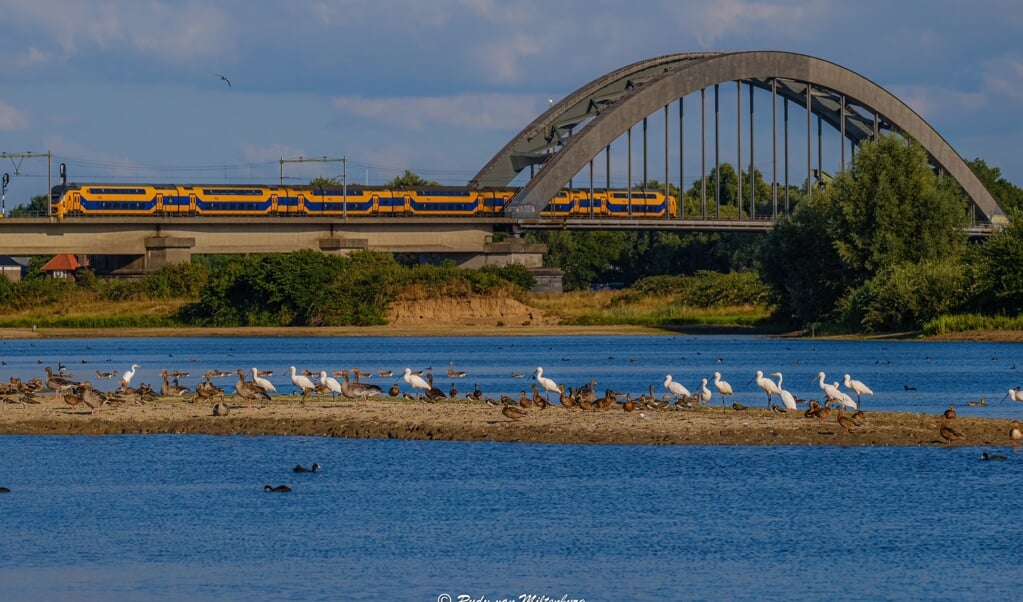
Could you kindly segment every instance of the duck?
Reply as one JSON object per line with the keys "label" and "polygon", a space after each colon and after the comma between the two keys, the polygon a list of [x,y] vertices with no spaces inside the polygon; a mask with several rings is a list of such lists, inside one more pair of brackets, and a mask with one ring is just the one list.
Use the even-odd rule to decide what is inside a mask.
{"label": "duck", "polygon": [[11,491],[9,488],[0,486],[0,493],[10,493]]}
{"label": "duck", "polygon": [[510,420],[512,421],[516,421],[523,417],[527,414],[526,410],[517,406],[511,405],[504,405],[502,408],[502,414]]}
{"label": "duck", "polygon": [[623,409],[626,413],[630,413],[634,412],[635,408],[635,403],[632,399],[630,393],[626,393],[626,400],[623,405]]}
{"label": "duck", "polygon": [[950,404],[949,408],[942,414],[945,419],[952,420],[956,419],[957,416],[954,404]]}
{"label": "duck", "polygon": [[389,388],[388,393],[389,397],[398,397],[400,394],[400,390],[399,386],[395,383]]}
{"label": "duck", "polygon": [[843,407],[839,406],[838,414],[836,420],[839,425],[843,428],[846,434],[851,434],[853,428],[859,425],[849,417],[845,416]]}
{"label": "duck", "polygon": [[314,473],[318,471],[321,466],[317,463],[313,463],[310,468],[306,468],[300,464],[295,466],[293,469],[293,472],[298,473]]}
{"label": "duck", "polygon": [[981,460],[986,461],[1003,461],[1007,460],[1007,456],[998,454],[993,454],[989,455],[986,451],[981,454]]}
{"label": "duck", "polygon": [[526,394],[525,390],[520,391],[520,397],[518,401],[519,406],[525,409],[532,407],[533,403],[531,399]]}
{"label": "duck", "polygon": [[481,401],[483,398],[483,393],[479,387],[479,385],[474,383],[473,391],[465,394],[466,399],[473,401]]}
{"label": "duck", "polygon": [[1011,424],[1009,432],[1009,436],[1014,446],[1023,443],[1023,430],[1020,429],[1019,422],[1014,420]]}
{"label": "duck", "polygon": [[573,396],[565,393],[565,388],[564,384],[559,383],[559,392],[560,390],[559,400],[562,406],[567,409],[574,409],[576,406],[576,401]]}
{"label": "duck", "polygon": [[223,416],[227,416],[230,410],[229,406],[225,403],[221,401],[215,404],[212,409],[212,415],[218,417]]}
{"label": "duck", "polygon": [[733,402],[732,407],[733,410],[738,411],[742,411],[748,409],[744,405],[738,402]]}
{"label": "duck", "polygon": [[981,396],[980,400],[976,401],[969,401],[967,402],[969,406],[974,407],[986,406],[987,405],[986,398]]}
{"label": "duck", "polygon": [[943,420],[939,428],[939,436],[945,441],[946,445],[950,445],[954,441],[964,438],[964,435],[960,432],[947,425],[947,420],[943,418]]}
{"label": "duck", "polygon": [[272,486],[268,484],[264,486],[264,492],[290,492],[293,490],[289,486],[285,485]]}

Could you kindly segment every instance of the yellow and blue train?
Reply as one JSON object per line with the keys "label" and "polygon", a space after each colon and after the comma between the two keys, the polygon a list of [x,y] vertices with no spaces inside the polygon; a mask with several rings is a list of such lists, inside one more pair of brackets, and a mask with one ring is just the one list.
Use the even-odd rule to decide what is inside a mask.
{"label": "yellow and blue train", "polygon": [[[71,216],[305,216],[309,217],[410,216],[449,217],[500,216],[517,191],[513,189],[420,188],[338,187],[239,185],[75,184],[56,185],[51,192],[51,214],[61,218]],[[544,217],[665,218],[677,215],[675,198],[656,191],[595,190],[591,197],[590,190],[563,190],[550,201],[540,214]]]}

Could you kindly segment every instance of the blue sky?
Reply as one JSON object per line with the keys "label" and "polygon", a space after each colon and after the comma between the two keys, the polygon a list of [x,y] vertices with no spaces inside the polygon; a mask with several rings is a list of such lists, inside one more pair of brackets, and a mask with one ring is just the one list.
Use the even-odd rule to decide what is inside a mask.
{"label": "blue sky", "polygon": [[[0,0],[0,152],[54,152],[54,167],[64,161],[75,181],[275,182],[281,157],[348,157],[350,180],[378,184],[407,169],[446,184],[463,185],[503,144],[558,98],[608,71],[642,59],[670,53],[713,50],[783,50],[813,55],[848,67],[893,92],[921,114],[965,158],[981,157],[1015,183],[1023,186],[1023,153],[1017,152],[1023,132],[1023,5],[1016,0],[879,0],[835,1],[813,0],[657,0],[622,2],[599,0],[330,0],[277,2],[161,0]],[[46,190],[46,160],[25,160],[18,168],[8,160],[0,169],[13,174],[7,196],[8,208]],[[293,181],[341,174],[338,164],[288,164],[285,173]],[[231,88],[216,75],[220,72],[231,79]]]}

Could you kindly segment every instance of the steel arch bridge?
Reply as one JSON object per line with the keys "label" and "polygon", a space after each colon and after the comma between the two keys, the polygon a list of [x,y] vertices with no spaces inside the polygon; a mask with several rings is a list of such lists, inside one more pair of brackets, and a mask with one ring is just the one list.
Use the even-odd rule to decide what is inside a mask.
{"label": "steel arch bridge", "polygon": [[[811,176],[821,175],[821,123],[826,123],[841,134],[841,170],[846,166],[846,145],[850,145],[850,156],[860,142],[877,136],[881,132],[898,132],[919,142],[927,152],[934,168],[955,178],[974,205],[975,221],[986,221],[987,229],[1007,223],[1003,210],[956,151],[912,109],[889,92],[859,74],[831,62],[803,54],[775,51],[677,53],[637,62],[599,77],[552,105],[503,147],[469,183],[470,188],[506,187],[528,166],[531,177],[506,207],[506,216],[535,219],[551,198],[589,168],[589,182],[592,190],[594,159],[606,152],[609,173],[611,143],[625,134],[629,141],[629,184],[632,188],[632,127],[644,123],[644,176],[646,172],[646,120],[663,108],[665,124],[664,180],[670,183],[668,106],[678,101],[678,171],[675,175],[683,185],[683,98],[692,93],[700,93],[701,165],[706,166],[706,90],[713,87],[715,107],[715,165],[718,161],[717,102],[720,84],[736,82],[739,198],[743,204],[741,85],[749,86],[749,174],[752,179],[754,152],[753,89],[765,90],[771,93],[772,216],[760,216],[760,220],[778,218],[778,98],[784,100],[784,157],[786,189],[789,169],[788,112],[790,102],[806,110],[805,170],[808,193],[812,195]],[[817,167],[813,165],[811,114],[817,117]],[[754,202],[751,197],[749,219],[754,220]],[[700,171],[706,196],[706,169]]]}

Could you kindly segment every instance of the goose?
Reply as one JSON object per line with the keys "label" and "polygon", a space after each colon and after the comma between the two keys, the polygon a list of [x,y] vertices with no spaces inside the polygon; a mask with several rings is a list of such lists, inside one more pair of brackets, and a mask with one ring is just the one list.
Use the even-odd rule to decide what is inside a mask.
{"label": "goose", "polygon": [[946,420],[943,416],[942,422],[939,428],[939,436],[945,441],[946,445],[950,445],[953,442],[959,439],[963,439],[965,435],[949,426],[948,425]]}
{"label": "goose", "polygon": [[852,433],[852,428],[858,426],[858,424],[850,418],[844,415],[844,408],[840,405],[836,421],[843,428],[845,433],[848,434]]}
{"label": "goose", "polygon": [[943,412],[943,416],[945,419],[952,420],[956,419],[957,415],[954,404],[950,404],[949,408]]}
{"label": "goose", "polygon": [[342,371],[342,380],[341,385],[342,393],[345,397],[352,398],[361,399],[364,406],[368,404],[368,397],[382,396],[382,391],[379,386],[365,383],[350,383],[347,371]]}
{"label": "goose", "polygon": [[47,375],[45,382],[46,388],[54,391],[54,399],[61,399],[63,393],[79,384],[63,376],[53,374],[52,368],[48,366],[44,368]]}
{"label": "goose", "polygon": [[168,380],[168,369],[163,369],[161,373],[162,380],[161,389],[161,396],[168,397],[182,396],[190,392],[187,387],[182,387],[176,384],[170,384]]}
{"label": "goose", "polygon": [[248,407],[252,408],[252,400],[257,399],[266,402],[270,402],[270,396],[260,387],[252,383],[245,381],[244,376],[244,371],[241,369],[237,369],[238,380],[236,384],[236,392],[238,396],[248,401]]}
{"label": "goose", "polygon": [[431,373],[427,373],[426,376],[429,387],[426,393],[427,397],[432,401],[435,401],[439,399],[446,398],[446,395],[439,388],[435,387],[433,381],[433,377]]}

